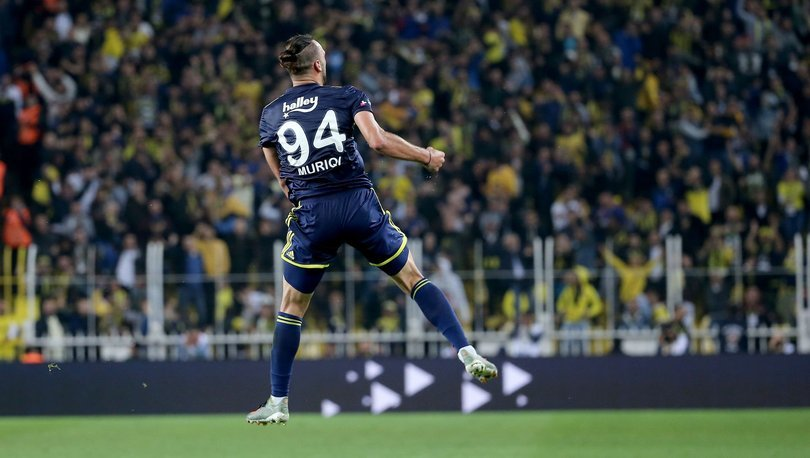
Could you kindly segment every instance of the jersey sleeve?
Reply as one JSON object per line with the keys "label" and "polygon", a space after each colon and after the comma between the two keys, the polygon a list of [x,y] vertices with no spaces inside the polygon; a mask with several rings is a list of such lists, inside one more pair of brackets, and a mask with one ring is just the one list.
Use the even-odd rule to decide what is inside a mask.
{"label": "jersey sleeve", "polygon": [[371,103],[369,97],[362,91],[352,86],[347,86],[346,94],[353,118],[358,113],[364,111],[372,111]]}
{"label": "jersey sleeve", "polygon": [[259,123],[259,147],[270,147],[276,140],[276,132],[274,132],[270,120],[270,110],[266,107],[262,112]]}

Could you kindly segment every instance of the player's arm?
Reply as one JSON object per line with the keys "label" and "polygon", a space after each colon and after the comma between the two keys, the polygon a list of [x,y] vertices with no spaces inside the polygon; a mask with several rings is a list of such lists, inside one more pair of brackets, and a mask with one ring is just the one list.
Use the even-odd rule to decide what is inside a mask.
{"label": "player's arm", "polygon": [[281,188],[285,195],[289,198],[289,190],[285,179],[280,177],[280,161],[275,151],[274,152],[271,148],[261,147],[266,160],[274,176],[277,180]]}
{"label": "player's arm", "polygon": [[356,114],[354,119],[361,133],[371,148],[388,157],[421,163],[432,173],[437,172],[445,162],[445,153],[432,147],[422,148],[410,143],[398,135],[385,131],[377,122],[373,114],[369,111],[361,111]]}

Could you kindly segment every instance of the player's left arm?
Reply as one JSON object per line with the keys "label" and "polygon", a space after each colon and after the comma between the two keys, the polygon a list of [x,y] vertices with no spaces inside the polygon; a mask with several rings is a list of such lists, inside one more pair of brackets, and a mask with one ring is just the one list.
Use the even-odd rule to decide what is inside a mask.
{"label": "player's left arm", "polygon": [[281,166],[280,161],[276,153],[273,149],[265,147],[261,147],[266,160],[274,176],[277,180],[285,196],[289,198],[289,189],[285,179],[281,177],[280,172],[280,168]]}

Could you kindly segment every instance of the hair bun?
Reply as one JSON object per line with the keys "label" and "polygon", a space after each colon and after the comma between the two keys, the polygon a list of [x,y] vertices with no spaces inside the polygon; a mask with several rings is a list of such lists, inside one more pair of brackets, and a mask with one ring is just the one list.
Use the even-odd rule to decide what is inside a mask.
{"label": "hair bun", "polygon": [[285,49],[278,55],[279,63],[292,74],[299,74],[306,70],[317,57],[314,49],[309,52],[304,52],[314,39],[309,35],[296,35],[288,40],[285,44]]}

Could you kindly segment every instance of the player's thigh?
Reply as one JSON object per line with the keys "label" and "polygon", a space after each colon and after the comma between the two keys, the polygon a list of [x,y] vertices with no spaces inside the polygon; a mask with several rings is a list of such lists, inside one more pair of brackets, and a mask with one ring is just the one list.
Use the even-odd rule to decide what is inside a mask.
{"label": "player's thigh", "polygon": [[287,240],[280,257],[284,262],[284,278],[287,283],[303,294],[311,294],[320,281],[326,269],[336,256],[339,243],[335,240],[335,236],[328,223],[328,219],[319,214],[319,210],[317,206],[306,207],[299,206],[292,210],[287,220],[288,226]]}
{"label": "player's thigh", "polygon": [[345,231],[347,242],[360,251],[372,266],[378,267],[391,277],[397,275],[405,266],[409,257],[409,252],[407,248],[407,237],[394,223],[390,213],[383,209],[378,199],[372,190],[368,190],[362,196],[352,216],[348,222]]}
{"label": "player's thigh", "polygon": [[282,256],[285,261],[307,268],[326,268],[334,259],[340,245],[340,241],[335,229],[335,208],[330,202],[321,200],[312,199],[300,204],[291,210],[286,222],[288,227],[287,239]]}

